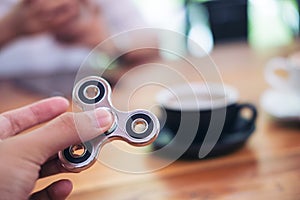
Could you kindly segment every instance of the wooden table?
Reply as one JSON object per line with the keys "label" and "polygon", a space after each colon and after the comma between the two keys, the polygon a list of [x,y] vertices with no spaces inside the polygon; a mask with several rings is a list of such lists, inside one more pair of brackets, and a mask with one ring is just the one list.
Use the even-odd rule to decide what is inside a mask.
{"label": "wooden table", "polygon": [[[264,82],[263,69],[266,62],[271,56],[288,54],[296,48],[288,48],[283,51],[276,51],[265,53],[258,53],[252,50],[244,43],[233,43],[216,47],[211,56],[218,67],[222,78],[225,83],[233,85],[240,91],[240,100],[254,103],[257,107],[259,112],[256,130],[243,148],[231,154],[213,159],[190,161],[177,161],[162,169],[151,173],[137,174],[130,174],[118,171],[101,164],[97,163],[87,170],[78,174],[64,174],[40,180],[37,184],[36,190],[59,178],[70,178],[74,184],[74,190],[69,200],[96,199],[173,199],[257,199],[300,199],[300,133],[299,124],[294,126],[283,125],[273,122],[260,106],[259,102],[262,94],[269,86]],[[41,96],[17,87],[10,81],[2,81],[0,85],[1,99],[0,112],[24,105],[42,98]],[[114,93],[114,102],[121,108],[128,106],[124,100],[132,83],[126,80]],[[129,109],[142,106],[147,107],[149,102],[153,101],[153,93],[158,88],[153,88],[153,92],[150,88],[147,96],[140,97],[136,94],[133,105],[129,103]],[[188,68],[183,68],[184,64],[179,61],[168,61],[168,65],[189,74]],[[152,73],[159,76],[155,70],[142,69],[149,77]],[[130,74],[138,80],[142,71],[135,71]],[[200,78],[191,73],[189,76],[191,81],[196,81]],[[154,158],[147,161],[149,165],[157,160]],[[190,58],[196,63],[198,58]]]}

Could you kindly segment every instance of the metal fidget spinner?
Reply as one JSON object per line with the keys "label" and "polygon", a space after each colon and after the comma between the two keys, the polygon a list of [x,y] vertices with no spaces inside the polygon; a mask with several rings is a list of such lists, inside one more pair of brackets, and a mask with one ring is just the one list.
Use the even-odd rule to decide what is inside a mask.
{"label": "metal fidget spinner", "polygon": [[113,140],[123,140],[134,146],[144,146],[154,141],[159,132],[159,122],[156,116],[147,110],[136,110],[129,112],[123,112],[118,110],[112,105],[110,97],[111,97],[111,88],[107,81],[102,78],[94,76],[90,76],[79,81],[75,86],[73,92],[73,99],[78,106],[84,111],[95,109],[101,107],[110,111],[114,117],[114,122],[110,130],[89,141],[79,144],[73,145],[58,153],[59,158],[63,167],[69,171],[81,171],[91,166],[95,161],[102,146],[106,143]]}

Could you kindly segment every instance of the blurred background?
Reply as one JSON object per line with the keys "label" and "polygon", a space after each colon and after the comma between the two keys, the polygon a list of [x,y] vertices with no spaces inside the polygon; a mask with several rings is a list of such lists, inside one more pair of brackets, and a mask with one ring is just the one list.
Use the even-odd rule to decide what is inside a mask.
{"label": "blurred background", "polygon": [[[4,45],[0,49],[0,80],[12,79],[21,86],[47,95],[60,94],[66,96],[70,95],[76,73],[83,61],[93,48],[107,38],[125,31],[137,28],[161,28],[175,31],[185,35],[201,46],[204,51],[200,51],[189,44],[189,40],[176,40],[162,35],[156,36],[138,36],[136,40],[148,40],[163,48],[166,45],[171,45],[175,48],[181,50],[183,54],[189,54],[196,57],[202,57],[213,51],[215,47],[221,44],[241,41],[246,43],[257,52],[263,53],[292,44],[299,36],[299,1],[295,0],[178,0],[128,0],[121,3],[125,6],[119,6],[118,1],[90,0],[88,4],[79,3],[79,14],[73,17],[77,19],[83,19],[87,22],[93,21],[95,16],[88,16],[94,12],[92,8],[97,8],[97,18],[100,19],[96,23],[101,31],[87,28],[84,34],[93,38],[98,32],[101,37],[93,41],[76,42],[81,37],[74,38],[73,33],[80,32],[65,25],[65,30],[55,26],[37,33],[18,36]],[[117,53],[119,48],[128,49],[133,48],[135,42],[117,41],[101,53],[97,59],[107,59]],[[3,0],[0,4],[0,19],[5,20],[23,1],[13,0]],[[127,65],[136,65],[147,61],[156,56],[146,53],[139,58],[129,55],[126,62],[126,56],[121,56],[117,68],[121,68]],[[24,6],[24,11],[32,9],[29,4]],[[113,73],[109,76],[119,76]],[[69,10],[76,9],[70,6]],[[24,0],[23,2],[31,2],[28,0]],[[19,18],[19,23],[23,22]]]}
{"label": "blurred background", "polygon": [[179,0],[167,0],[162,3],[158,0],[150,1],[141,0],[136,2],[144,17],[154,26],[174,30],[185,34],[200,44],[206,51],[211,51],[214,45],[224,42],[231,42],[235,40],[245,40],[254,48],[273,48],[292,43],[299,33],[299,1],[293,0],[266,0],[262,1],[258,0]]}
{"label": "blurred background", "polygon": [[[227,195],[228,199],[252,199],[258,195],[263,199],[281,199],[299,197],[299,119],[300,114],[299,97],[278,94],[275,88],[276,95],[264,95],[272,86],[267,83],[264,76],[264,70],[268,61],[274,57],[280,56],[287,57],[299,50],[299,14],[300,0],[121,0],[66,0],[62,1],[26,0],[0,0],[0,76],[1,112],[28,104],[48,96],[59,95],[70,97],[78,71],[87,57],[92,58],[86,63],[98,72],[105,70],[104,77],[117,89],[112,97],[114,106],[122,110],[139,108],[155,108],[155,93],[163,86],[169,86],[179,80],[198,81],[214,79],[213,72],[217,80],[236,87],[240,94],[240,101],[254,103],[259,112],[255,133],[241,150],[223,158],[206,160],[199,162],[178,162],[169,168],[162,169],[156,173],[139,176],[119,173],[100,164],[85,173],[70,175],[75,184],[75,192],[72,199],[100,199],[120,199],[120,196],[138,200],[142,192],[153,200],[170,193],[169,200],[179,194],[179,199],[195,199],[202,194],[204,199]],[[188,59],[158,51],[166,47],[175,50]],[[185,37],[178,37],[178,34],[164,35],[164,31],[148,31],[147,27],[174,31]],[[133,165],[145,167],[154,166],[156,161],[144,160]],[[146,28],[138,34],[117,36],[125,31]],[[144,85],[144,80],[154,83],[167,83],[153,86]],[[37,187],[43,188],[49,179],[43,179]],[[131,51],[142,46],[149,46],[154,48]],[[268,119],[276,119],[282,123],[268,123]],[[267,97],[265,103],[261,105],[260,100],[261,96]],[[296,125],[283,124],[291,120],[296,121]],[[107,159],[117,158],[106,152]],[[194,46],[192,41],[196,42],[202,49]],[[191,63],[197,65],[197,69],[191,68]],[[98,44],[102,44],[100,48],[95,48]],[[133,164],[127,160],[123,163]],[[124,160],[116,160],[119,164]],[[268,114],[264,115],[262,109]]]}

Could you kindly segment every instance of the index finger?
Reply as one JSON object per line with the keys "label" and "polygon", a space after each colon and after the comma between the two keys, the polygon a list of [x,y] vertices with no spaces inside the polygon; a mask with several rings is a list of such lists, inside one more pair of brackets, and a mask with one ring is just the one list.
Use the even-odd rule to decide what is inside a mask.
{"label": "index finger", "polygon": [[0,115],[0,139],[4,139],[15,135],[23,131],[36,125],[50,120],[61,114],[67,110],[69,103],[65,98],[59,97],[52,97],[21,108],[4,113]]}

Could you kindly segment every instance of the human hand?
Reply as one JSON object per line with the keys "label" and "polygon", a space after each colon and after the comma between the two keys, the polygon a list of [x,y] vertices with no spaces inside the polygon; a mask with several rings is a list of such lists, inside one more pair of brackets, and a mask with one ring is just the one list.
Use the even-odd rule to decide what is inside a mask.
{"label": "human hand", "polygon": [[76,0],[80,5],[80,15],[72,19],[69,23],[59,27],[53,31],[56,38],[59,42],[70,44],[76,44],[85,46],[90,47],[94,47],[102,41],[108,36],[107,27],[101,15],[100,9],[98,5],[96,5],[93,1],[89,0]]}
{"label": "human hand", "polygon": [[[78,113],[65,113],[69,105],[67,100],[59,97],[53,97],[25,107],[4,113],[0,117],[0,156],[1,160],[0,171],[0,189],[1,199],[16,199],[20,200],[25,199],[50,199],[61,200],[66,198],[72,190],[72,183],[68,180],[60,180],[51,184],[46,188],[30,196],[36,181],[40,178],[67,171],[58,163],[57,152],[64,149],[73,144],[80,143],[89,140],[106,131],[111,127],[113,119],[110,113],[102,108],[95,111]],[[53,120],[45,125],[23,134],[18,134],[38,124],[49,121]],[[77,130],[84,130],[84,134],[78,135]],[[76,123],[76,128],[74,120],[82,123]]]}
{"label": "human hand", "polygon": [[79,14],[79,5],[77,1],[71,0],[57,0],[53,1],[35,0],[21,0],[12,10],[5,18],[9,23],[10,27],[17,36],[29,35],[51,30],[55,29],[62,26],[67,23],[74,18]]}

